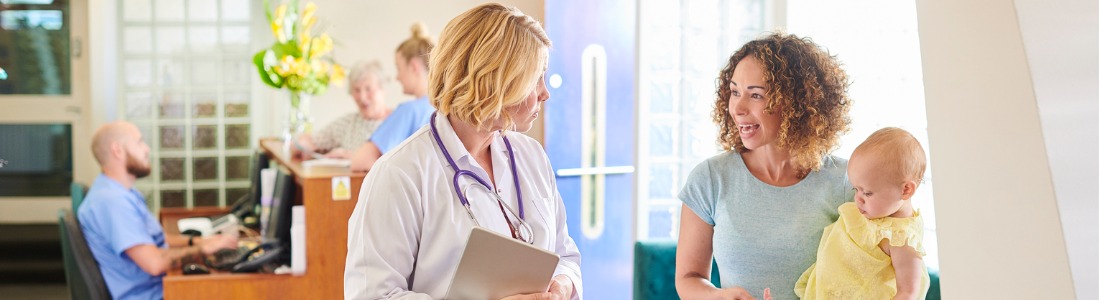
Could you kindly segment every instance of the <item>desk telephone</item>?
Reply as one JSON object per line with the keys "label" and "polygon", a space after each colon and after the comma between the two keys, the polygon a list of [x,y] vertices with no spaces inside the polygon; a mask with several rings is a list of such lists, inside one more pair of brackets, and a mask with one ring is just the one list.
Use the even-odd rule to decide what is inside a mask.
{"label": "desk telephone", "polygon": [[251,272],[256,272],[261,270],[266,265],[283,261],[281,258],[285,257],[285,250],[277,243],[273,242],[269,242],[253,246],[242,245],[236,249],[224,249],[217,252],[213,255],[213,259],[206,257],[206,264],[215,269],[229,271],[236,273]]}

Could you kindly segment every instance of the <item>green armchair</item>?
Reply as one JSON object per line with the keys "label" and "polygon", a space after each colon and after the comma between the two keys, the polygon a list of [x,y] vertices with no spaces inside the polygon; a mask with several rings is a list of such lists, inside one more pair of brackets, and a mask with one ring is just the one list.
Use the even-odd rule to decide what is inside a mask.
{"label": "green armchair", "polygon": [[[675,280],[676,240],[665,239],[663,240],[649,240],[636,242],[634,250],[634,286],[633,291],[634,299],[680,299],[676,291]],[[720,287],[720,279],[716,263],[712,263],[711,282]]]}
{"label": "green armchair", "polygon": [[[636,242],[634,252],[634,299],[679,299],[675,286],[675,268],[676,240],[663,239],[665,240],[649,240]],[[941,300],[940,293],[938,270],[929,269],[930,285],[926,300]],[[721,285],[717,266],[713,263],[711,281],[717,286]]]}

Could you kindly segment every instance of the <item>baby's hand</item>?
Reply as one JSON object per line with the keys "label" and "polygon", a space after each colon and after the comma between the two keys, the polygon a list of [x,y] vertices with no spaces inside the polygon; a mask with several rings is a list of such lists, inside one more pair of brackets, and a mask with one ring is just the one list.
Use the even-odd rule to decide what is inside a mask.
{"label": "baby's hand", "polygon": [[763,297],[764,300],[772,300],[772,297],[770,293],[770,288],[765,288],[764,292]]}

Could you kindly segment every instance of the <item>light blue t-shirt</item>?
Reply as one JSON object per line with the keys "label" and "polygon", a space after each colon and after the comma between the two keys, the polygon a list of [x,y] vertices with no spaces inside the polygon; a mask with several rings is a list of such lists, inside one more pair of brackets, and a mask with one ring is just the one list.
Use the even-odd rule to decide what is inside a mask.
{"label": "light blue t-shirt", "polygon": [[163,299],[162,277],[150,275],[141,269],[125,252],[128,248],[144,244],[150,244],[162,249],[166,247],[165,236],[161,226],[148,209],[141,194],[136,189],[127,189],[116,181],[100,173],[96,179],[78,210],[78,220],[91,252],[99,264],[102,275],[113,299]]}
{"label": "light blue t-shirt", "polygon": [[430,116],[436,109],[431,106],[427,97],[422,97],[398,105],[395,109],[374,132],[370,139],[379,149],[383,155],[399,144],[429,122]]}
{"label": "light blue t-shirt", "polygon": [[819,171],[813,172],[796,184],[788,187],[777,187],[764,183],[750,173],[740,155],[732,150],[702,161],[692,172],[678,198],[705,222],[714,226],[712,244],[714,257],[718,266],[722,287],[742,287],[755,297],[761,298],[765,288],[770,288],[774,299],[797,299],[793,289],[798,278],[815,260],[816,251],[824,228],[839,217],[837,209],[842,203],[852,200],[854,193],[846,177],[847,160],[828,155]]}

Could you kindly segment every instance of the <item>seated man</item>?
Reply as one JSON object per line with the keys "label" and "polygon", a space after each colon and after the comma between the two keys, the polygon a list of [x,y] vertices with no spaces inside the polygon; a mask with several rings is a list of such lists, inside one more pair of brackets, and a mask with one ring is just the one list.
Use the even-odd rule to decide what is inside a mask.
{"label": "seated man", "polygon": [[[168,270],[179,266],[181,258],[200,254],[211,254],[223,248],[237,248],[236,235],[218,235],[208,238],[187,239],[177,234],[169,236],[169,242],[158,221],[147,208],[143,195],[133,188],[134,181],[150,174],[149,149],[137,127],[127,122],[115,122],[105,125],[97,130],[93,138],[92,150],[103,172],[96,178],[78,211],[77,215],[90,250],[99,264],[103,277],[113,299],[163,299],[162,275]],[[182,248],[167,248],[167,244],[186,246]]]}

